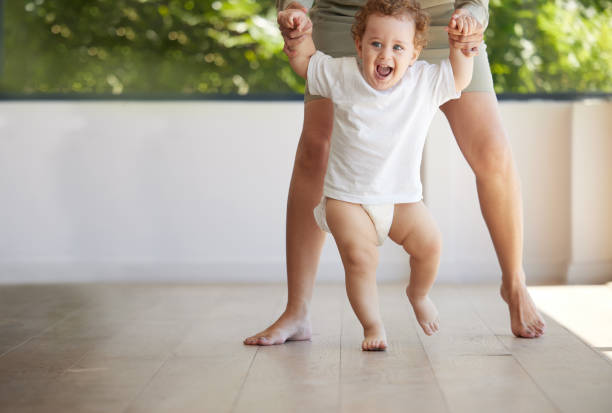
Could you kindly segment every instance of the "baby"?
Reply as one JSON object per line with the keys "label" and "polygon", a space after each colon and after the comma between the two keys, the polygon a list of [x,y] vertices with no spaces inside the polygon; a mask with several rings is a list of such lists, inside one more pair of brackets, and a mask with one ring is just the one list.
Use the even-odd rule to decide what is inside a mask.
{"label": "baby", "polygon": [[[346,288],[350,303],[364,329],[363,350],[384,350],[387,346],[385,331],[380,314],[376,281],[378,247],[387,237],[403,247],[410,256],[411,276],[406,292],[419,323],[428,336],[439,329],[438,311],[428,295],[438,270],[441,248],[441,235],[430,213],[422,201],[422,186],[420,180],[420,165],[425,138],[431,121],[439,106],[451,99],[458,98],[471,79],[473,62],[458,49],[451,48],[449,58],[436,65],[417,60],[426,40],[429,18],[413,0],[369,0],[357,14],[352,30],[358,57],[333,58],[316,50],[311,36],[302,41],[289,59],[294,72],[307,79],[308,92],[331,99],[334,105],[334,122],[328,163],[321,202],[314,210],[315,220],[320,227],[334,236],[345,270]],[[310,22],[305,13],[295,8],[279,12],[279,22],[285,27],[299,28]],[[480,26],[470,15],[456,15],[449,25],[467,35]]]}

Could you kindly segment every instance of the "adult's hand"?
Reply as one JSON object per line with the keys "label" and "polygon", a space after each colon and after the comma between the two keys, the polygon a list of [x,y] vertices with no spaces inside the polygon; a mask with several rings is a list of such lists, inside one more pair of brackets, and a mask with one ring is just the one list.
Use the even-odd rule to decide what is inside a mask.
{"label": "adult's hand", "polygon": [[[467,9],[456,9],[453,14],[446,29],[448,33],[450,47],[460,49],[465,56],[469,57],[478,55],[478,46],[482,43],[483,39],[484,27],[479,23],[477,21]],[[462,34],[462,27],[458,27],[456,18],[460,16],[469,16],[470,26],[468,32],[472,33],[467,35]]]}
{"label": "adult's hand", "polygon": [[[312,32],[312,21],[308,18],[306,23],[297,27],[292,27],[294,26],[281,21],[281,19],[277,17],[277,21],[284,40],[284,45],[283,52],[289,57],[296,55],[295,47],[303,41],[306,35],[310,35]],[[308,16],[308,10],[303,5],[298,2],[292,2],[284,9],[297,9],[303,11]]]}

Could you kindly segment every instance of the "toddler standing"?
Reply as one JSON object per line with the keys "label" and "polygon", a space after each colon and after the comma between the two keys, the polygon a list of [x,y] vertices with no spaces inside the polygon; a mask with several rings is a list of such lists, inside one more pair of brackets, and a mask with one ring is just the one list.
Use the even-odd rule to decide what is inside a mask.
{"label": "toddler standing", "polygon": [[[411,276],[406,292],[419,323],[426,334],[431,335],[439,329],[438,311],[428,295],[435,279],[440,259],[441,237],[433,218],[423,203],[420,167],[425,138],[431,121],[439,106],[451,99],[458,98],[471,79],[473,62],[458,49],[451,48],[449,58],[436,65],[416,60],[425,45],[429,19],[414,0],[369,0],[356,16],[352,31],[358,57],[333,58],[315,50],[311,35],[300,43],[290,61],[294,72],[307,79],[308,92],[332,99],[334,106],[334,121],[329,158],[321,202],[314,210],[316,224],[334,236],[345,270],[346,288],[349,301],[364,329],[363,350],[384,350],[387,346],[385,330],[380,316],[376,279],[378,248],[388,236],[410,254]],[[296,28],[309,23],[306,15],[302,10],[288,9],[279,13],[279,21],[286,27]],[[476,20],[466,15],[458,15],[449,24],[467,35],[481,26]]]}

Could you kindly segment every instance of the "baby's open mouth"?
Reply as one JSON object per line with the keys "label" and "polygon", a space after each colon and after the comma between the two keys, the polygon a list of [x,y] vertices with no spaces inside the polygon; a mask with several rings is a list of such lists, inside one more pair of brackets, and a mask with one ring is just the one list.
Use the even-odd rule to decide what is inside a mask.
{"label": "baby's open mouth", "polygon": [[377,65],[376,67],[376,71],[379,76],[384,77],[385,77],[391,74],[393,70],[393,68],[389,66],[383,65]]}

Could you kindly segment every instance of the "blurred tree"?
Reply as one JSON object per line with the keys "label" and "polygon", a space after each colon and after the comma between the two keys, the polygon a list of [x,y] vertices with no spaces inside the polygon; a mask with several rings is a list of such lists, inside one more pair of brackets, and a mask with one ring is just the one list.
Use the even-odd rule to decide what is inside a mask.
{"label": "blurred tree", "polygon": [[[282,50],[282,40],[276,25],[276,13],[273,0],[94,0],[78,2],[71,0],[4,1],[4,66],[0,79],[0,91],[24,94],[42,93],[147,94],[231,93],[235,94],[303,92],[304,82],[291,71]],[[485,36],[497,92],[509,92],[612,91],[612,5],[606,0],[491,0],[491,21]]]}
{"label": "blurred tree", "polygon": [[568,91],[591,92],[595,91],[612,92],[612,2],[600,0],[492,0],[490,4],[490,22],[486,34],[487,49],[497,92],[531,93],[536,92],[563,92]]}
{"label": "blurred tree", "polygon": [[226,93],[289,92],[300,89],[300,82],[290,69],[282,52],[282,39],[276,25],[276,12],[273,1],[239,0],[213,1],[179,0],[93,0],[81,2],[70,0],[33,0],[29,2],[5,1],[5,68],[0,87],[2,91],[31,93],[42,92],[139,93]]}

